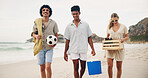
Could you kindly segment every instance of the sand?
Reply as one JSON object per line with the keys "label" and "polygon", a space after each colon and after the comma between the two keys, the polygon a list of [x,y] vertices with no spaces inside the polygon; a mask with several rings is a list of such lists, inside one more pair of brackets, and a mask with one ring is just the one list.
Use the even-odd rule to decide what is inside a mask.
{"label": "sand", "polygon": [[[148,78],[148,47],[144,45],[143,46],[131,48],[127,48],[126,51],[125,56],[126,56],[123,62],[123,68],[122,77],[120,78]],[[29,61],[24,61],[16,63],[0,65],[0,78],[41,78],[40,75],[40,70],[36,60],[31,60]],[[52,74],[52,78],[74,78],[73,75],[73,65],[71,60],[70,60],[67,62],[66,63],[62,57],[57,57],[59,58],[53,58],[52,69],[53,73]],[[92,56],[88,55],[88,59],[91,60],[97,60],[101,61],[102,65],[102,74],[93,76],[90,76],[89,77],[87,67],[85,73],[83,77],[84,78],[108,78],[107,69],[107,67],[106,58],[102,58],[104,57],[102,52],[98,52],[98,54],[94,57],[90,57]],[[116,63],[114,60],[114,64],[113,71],[114,71],[113,75],[114,77],[112,78],[116,78]]]}

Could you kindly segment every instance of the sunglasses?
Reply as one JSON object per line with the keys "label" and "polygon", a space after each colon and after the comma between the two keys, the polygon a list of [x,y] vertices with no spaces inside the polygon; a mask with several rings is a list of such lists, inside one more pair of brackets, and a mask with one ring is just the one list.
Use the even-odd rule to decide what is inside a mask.
{"label": "sunglasses", "polygon": [[117,22],[119,20],[112,20],[112,22]]}
{"label": "sunglasses", "polygon": [[42,9],[42,11],[49,11],[49,9]]}

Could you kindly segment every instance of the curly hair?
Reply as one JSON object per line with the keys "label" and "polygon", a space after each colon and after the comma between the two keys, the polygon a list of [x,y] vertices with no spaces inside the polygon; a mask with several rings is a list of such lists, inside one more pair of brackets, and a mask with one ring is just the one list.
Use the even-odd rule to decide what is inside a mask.
{"label": "curly hair", "polygon": [[40,12],[41,17],[43,17],[42,12],[43,7],[44,8],[48,8],[49,10],[49,14],[50,12],[49,18],[52,14],[52,10],[49,5],[43,5],[42,7],[41,5]]}

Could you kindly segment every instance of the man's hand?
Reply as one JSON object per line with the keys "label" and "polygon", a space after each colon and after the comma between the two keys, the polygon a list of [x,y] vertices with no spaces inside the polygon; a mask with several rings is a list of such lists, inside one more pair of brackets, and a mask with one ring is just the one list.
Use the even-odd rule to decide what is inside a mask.
{"label": "man's hand", "polygon": [[55,47],[57,45],[55,44],[53,45],[48,45],[51,47]]}
{"label": "man's hand", "polygon": [[41,35],[35,35],[35,38],[40,40],[42,37]]}
{"label": "man's hand", "polygon": [[91,52],[92,56],[95,56],[96,54],[93,46],[93,42],[91,37],[92,36],[88,37],[88,42],[92,50]]}
{"label": "man's hand", "polygon": [[64,54],[64,60],[67,61],[68,61],[68,56],[65,52]]}
{"label": "man's hand", "polygon": [[92,56],[95,56],[96,54],[94,50],[91,51]]}

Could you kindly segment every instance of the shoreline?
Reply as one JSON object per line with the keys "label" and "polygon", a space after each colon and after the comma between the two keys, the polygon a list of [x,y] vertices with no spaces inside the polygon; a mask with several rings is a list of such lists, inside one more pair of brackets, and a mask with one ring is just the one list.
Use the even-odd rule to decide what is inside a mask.
{"label": "shoreline", "polygon": [[[16,63],[1,65],[0,66],[0,78],[40,78],[40,74],[39,65],[37,65],[37,60],[30,60],[28,61],[24,61]],[[122,78],[146,78],[148,77],[147,72],[148,74],[148,60],[144,61],[140,60],[137,59],[137,60],[132,59],[128,60],[130,59],[125,59],[123,62],[123,69]],[[73,65],[71,60],[69,58],[68,62],[65,62],[63,58],[59,57],[55,58],[53,58],[52,69],[53,75],[52,73],[52,78],[73,78]],[[97,75],[93,76],[89,76],[88,74],[88,70],[86,65],[86,70],[84,74],[83,78],[88,78],[92,77],[99,78],[106,78],[108,77],[107,72],[107,65],[106,58],[100,58],[101,62],[102,74]],[[114,71],[113,76],[115,78],[116,76],[116,72],[117,72],[116,68],[116,64],[114,63],[116,63],[114,60],[113,73]],[[92,58],[94,59],[100,59],[97,57],[99,56]]]}
{"label": "shoreline", "polygon": [[142,41],[128,41],[125,43],[130,44],[148,44],[148,42]]}

